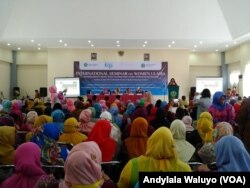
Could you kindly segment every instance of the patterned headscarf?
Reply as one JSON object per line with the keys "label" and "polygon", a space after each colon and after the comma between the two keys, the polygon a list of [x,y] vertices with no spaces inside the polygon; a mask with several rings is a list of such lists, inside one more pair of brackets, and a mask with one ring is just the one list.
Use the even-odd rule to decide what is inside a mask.
{"label": "patterned headscarf", "polygon": [[233,135],[234,131],[230,123],[226,122],[218,122],[220,123],[216,124],[216,126],[214,130],[214,141],[216,142],[221,138],[224,136],[229,135]]}
{"label": "patterned headscarf", "polygon": [[86,141],[88,142],[83,142],[78,144],[73,147],[68,156],[64,166],[65,172],[65,174],[64,181],[60,183],[59,187],[61,188],[80,187],[95,188],[99,188],[103,182],[101,165],[102,154],[100,149],[96,143],[92,141]]}
{"label": "patterned headscarf", "polygon": [[53,123],[48,123],[44,124],[42,129],[40,133],[33,136],[31,140],[31,141],[35,143],[40,147],[42,152],[41,157],[45,163],[52,164],[63,165],[67,155],[67,153],[66,149],[62,148],[61,149],[57,143],[60,133],[60,131],[57,125],[58,124],[51,122]]}
{"label": "patterned headscarf", "polygon": [[89,109],[85,109],[80,113],[79,118],[80,124],[79,131],[83,133],[89,134],[93,128],[95,124],[96,123],[92,122],[92,111]]}

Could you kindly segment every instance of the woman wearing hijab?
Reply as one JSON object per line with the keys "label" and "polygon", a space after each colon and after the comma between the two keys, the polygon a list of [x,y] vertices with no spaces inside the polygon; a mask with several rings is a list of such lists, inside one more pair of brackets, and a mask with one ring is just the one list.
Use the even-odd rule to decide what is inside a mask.
{"label": "woman wearing hijab", "polygon": [[98,120],[95,125],[91,132],[89,133],[87,142],[88,141],[94,141],[97,143],[101,150],[102,154],[102,162],[112,161],[115,156],[116,150],[117,145],[115,140],[110,136],[112,128],[111,122],[107,120],[103,119],[100,120]]}
{"label": "woman wearing hijab", "polygon": [[178,119],[177,119],[173,121],[170,126],[170,130],[173,136],[176,147],[177,152],[180,159],[185,162],[189,162],[193,155],[194,155],[195,151],[195,147],[187,141],[186,140],[186,127],[183,121]]}
{"label": "woman wearing hijab", "polygon": [[6,126],[0,126],[0,165],[6,165],[13,164],[14,160],[15,150],[14,146],[15,144],[15,129],[14,127]]}
{"label": "woman wearing hijab", "polygon": [[197,121],[197,127],[196,127],[200,136],[202,140],[203,145],[204,143],[213,142],[213,119],[212,115],[208,112],[203,112],[202,114],[201,112],[199,119]]}
{"label": "woman wearing hijab", "polygon": [[232,126],[227,122],[219,122],[216,126],[213,133],[214,141],[212,142],[206,143],[199,149],[198,154],[201,160],[201,161],[204,165],[199,166],[198,169],[200,171],[210,171],[210,170],[207,165],[216,162],[215,145],[215,143],[219,141],[222,137],[229,135],[233,135],[234,133]]}
{"label": "woman wearing hijab", "polygon": [[208,112],[204,112],[202,113],[201,113],[197,121],[196,129],[187,135],[187,141],[191,143],[196,149],[200,149],[201,146],[206,143],[213,142],[213,119],[212,115]]}
{"label": "woman wearing hijab", "polygon": [[214,93],[212,103],[210,107],[208,108],[208,112],[212,115],[214,123],[215,126],[218,122],[220,122],[224,121],[230,123],[233,127],[235,124],[235,111],[232,105],[227,102],[226,100],[226,96],[223,92],[219,91],[218,91]]}
{"label": "woman wearing hijab", "polygon": [[46,164],[59,165],[63,165],[68,153],[66,146],[59,146],[59,144],[57,142],[60,135],[60,129],[59,129],[57,124],[53,122],[51,123],[47,123],[43,125],[41,132],[33,137],[32,137],[31,141],[37,144],[41,149],[41,154],[42,162]]}
{"label": "woman wearing hijab", "polygon": [[84,134],[87,135],[90,133],[93,128],[95,124],[94,120],[93,122],[92,119],[92,111],[88,108],[83,110],[82,111],[79,116],[80,125],[79,126],[79,131]]}
{"label": "woman wearing hijab", "polygon": [[215,144],[216,160],[216,164],[219,172],[250,172],[250,156],[245,147],[242,141],[238,138],[232,135],[226,135],[228,136],[224,136]]}
{"label": "woman wearing hijab", "polygon": [[4,181],[1,185],[1,188],[10,188],[14,187],[23,188],[29,188],[38,187],[39,184],[45,181],[46,183],[51,185],[56,184],[56,180],[51,175],[47,175],[45,171],[42,168],[40,160],[41,152],[39,147],[34,143],[30,142],[26,142],[18,146],[18,147],[15,154],[14,161],[15,170],[14,168],[15,173]]}
{"label": "woman wearing hijab", "polygon": [[87,138],[87,136],[83,134],[78,131],[79,123],[75,117],[71,117],[66,120],[65,119],[64,126],[64,131],[60,136],[58,141],[60,142],[64,142],[66,143],[75,145],[81,142],[86,140]]}
{"label": "woman wearing hijab", "polygon": [[145,154],[148,137],[147,133],[148,127],[148,123],[146,119],[141,117],[138,117],[132,122],[130,135],[129,137],[125,139],[123,144],[125,149],[120,151],[124,152],[122,157],[124,158],[124,165],[130,159],[137,157],[138,157],[141,155]]}
{"label": "woman wearing hijab", "polygon": [[96,142],[92,141],[87,141],[78,144],[73,147],[69,154],[65,163],[64,168],[65,173],[64,180],[59,184],[59,188],[75,188],[79,187],[92,188],[98,188],[103,187],[115,188],[116,186],[114,182],[105,176],[102,170],[101,163],[102,159],[102,155],[101,151]]}
{"label": "woman wearing hijab", "polygon": [[139,172],[191,172],[190,166],[179,159],[174,142],[173,137],[169,129],[165,127],[160,127],[150,136],[147,142],[147,146],[145,154],[138,157],[130,160],[125,166],[122,171],[118,183],[118,188],[133,188],[137,182],[139,178]]}
{"label": "woman wearing hijab", "polygon": [[52,119],[53,117],[53,122],[55,122],[60,130],[61,134],[63,131],[64,127],[65,113],[64,114],[63,110],[59,109],[54,110],[51,114]]}
{"label": "woman wearing hijab", "polygon": [[46,123],[53,122],[53,118],[51,116],[45,115],[38,115],[40,116],[36,117],[31,131],[27,133],[26,134],[26,141],[30,141],[33,136],[40,133],[41,130],[43,125]]}

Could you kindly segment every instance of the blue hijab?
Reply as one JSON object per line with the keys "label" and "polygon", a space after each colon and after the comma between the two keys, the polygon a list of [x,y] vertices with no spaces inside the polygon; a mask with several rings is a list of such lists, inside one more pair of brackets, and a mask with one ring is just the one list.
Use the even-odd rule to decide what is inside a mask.
{"label": "blue hijab", "polygon": [[[225,109],[227,104],[226,101],[226,96],[223,92],[219,91],[215,92],[213,96],[212,105],[219,110],[221,110]],[[220,98],[223,97],[225,98],[225,100],[223,104],[220,103]]]}
{"label": "blue hijab", "polygon": [[[31,141],[35,143],[40,147],[42,152],[41,151],[42,159],[46,162],[52,164],[58,164],[62,165],[66,159],[69,152],[66,146],[62,145],[59,146],[59,144],[57,142],[59,138],[60,134],[60,130],[58,127],[57,123],[56,123],[50,122],[52,123],[48,123],[44,124],[40,133],[32,137]],[[56,157],[55,155],[56,153]]]}
{"label": "blue hijab", "polygon": [[223,136],[215,145],[216,160],[216,164],[219,172],[250,172],[250,156],[245,147],[242,141],[238,138],[232,135],[226,135],[228,136]]}

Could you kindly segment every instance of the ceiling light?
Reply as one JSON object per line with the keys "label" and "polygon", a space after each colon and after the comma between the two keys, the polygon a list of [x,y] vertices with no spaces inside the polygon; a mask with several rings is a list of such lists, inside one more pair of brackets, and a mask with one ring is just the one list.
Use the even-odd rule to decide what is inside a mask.
{"label": "ceiling light", "polygon": [[41,50],[40,46],[39,48],[38,46],[38,50]]}
{"label": "ceiling light", "polygon": [[65,48],[67,45],[67,43],[64,43]]}
{"label": "ceiling light", "polygon": [[117,43],[117,47],[120,47],[119,43],[118,45]]}
{"label": "ceiling light", "polygon": [[88,43],[91,43],[91,40],[88,40]]}
{"label": "ceiling light", "polygon": [[225,45],[226,48],[230,47],[228,46],[230,45]]}
{"label": "ceiling light", "polygon": [[171,48],[171,45],[169,43],[168,47]]}
{"label": "ceiling light", "polygon": [[8,43],[7,42],[7,46],[10,46],[12,44]]}
{"label": "ceiling light", "polygon": [[32,38],[31,42],[33,43],[34,41]]}
{"label": "ceiling light", "polygon": [[18,46],[17,50],[21,50],[20,46],[19,48]]}
{"label": "ceiling light", "polygon": [[91,47],[94,47],[94,44],[91,44]]}
{"label": "ceiling light", "polygon": [[172,41],[172,44],[175,44],[175,41]]}
{"label": "ceiling light", "polygon": [[117,44],[121,42],[119,40],[115,42],[117,43]]}
{"label": "ceiling light", "polygon": [[149,41],[144,41],[144,44],[147,44],[148,42]]}
{"label": "ceiling light", "polygon": [[60,39],[59,42],[60,43],[62,43],[64,41]]}
{"label": "ceiling light", "polygon": [[41,46],[41,44],[39,43],[36,45]]}
{"label": "ceiling light", "polygon": [[146,47],[146,45],[144,44],[141,46]]}
{"label": "ceiling light", "polygon": [[218,49],[214,50],[217,52],[218,52]]}
{"label": "ceiling light", "polygon": [[204,41],[199,41],[199,45],[200,43],[202,46],[203,42]]}
{"label": "ceiling light", "polygon": [[194,45],[194,48],[197,48],[197,45]]}

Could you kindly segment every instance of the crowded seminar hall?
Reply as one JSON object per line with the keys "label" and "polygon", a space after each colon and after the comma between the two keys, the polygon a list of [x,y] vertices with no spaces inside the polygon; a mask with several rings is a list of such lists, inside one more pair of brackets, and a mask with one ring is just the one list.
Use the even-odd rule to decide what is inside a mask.
{"label": "crowded seminar hall", "polygon": [[[151,172],[158,173],[175,173],[176,180],[168,179],[165,183],[184,183],[185,178],[178,172],[183,172],[192,178],[198,171],[202,178],[205,173],[216,180],[225,172],[250,172],[250,90],[248,81],[250,73],[250,16],[248,8],[250,4],[248,0],[233,1],[229,0],[193,0],[189,1],[171,0],[150,1],[136,0],[120,1],[44,0],[40,2],[27,0],[0,0],[0,188],[82,187],[93,188],[103,187],[118,188],[150,187],[152,179],[141,179],[143,173]],[[249,185],[250,179],[246,177]]]}

